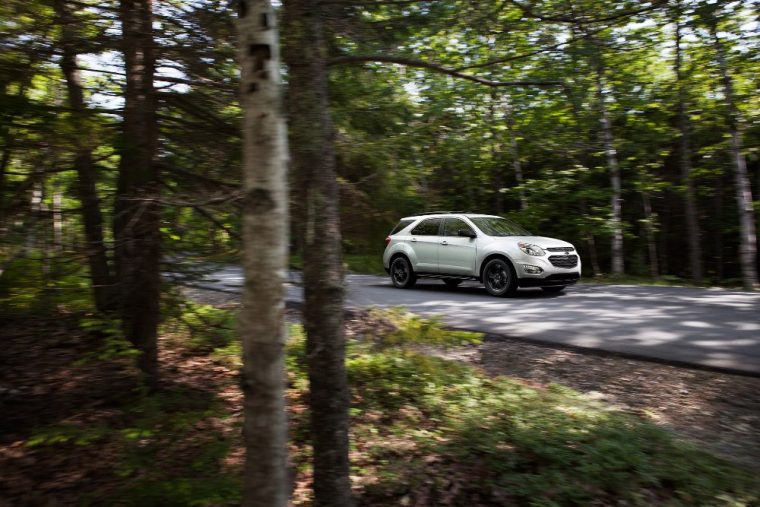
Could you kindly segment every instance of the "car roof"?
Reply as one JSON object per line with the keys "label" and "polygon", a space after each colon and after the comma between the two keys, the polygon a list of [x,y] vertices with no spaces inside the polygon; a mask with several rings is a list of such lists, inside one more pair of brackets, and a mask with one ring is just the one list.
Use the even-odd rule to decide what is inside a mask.
{"label": "car roof", "polygon": [[403,218],[400,220],[416,220],[422,218],[435,218],[464,216],[469,217],[483,217],[500,218],[499,216],[493,215],[473,213],[459,212],[438,212],[436,213],[424,213],[416,215],[411,215]]}

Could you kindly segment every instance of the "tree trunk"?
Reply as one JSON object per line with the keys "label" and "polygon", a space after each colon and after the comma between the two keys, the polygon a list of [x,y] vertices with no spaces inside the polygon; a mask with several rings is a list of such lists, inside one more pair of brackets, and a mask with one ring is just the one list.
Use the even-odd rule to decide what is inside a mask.
{"label": "tree trunk", "polygon": [[513,113],[510,101],[508,98],[504,100],[504,105],[507,129],[508,129],[510,141],[510,149],[512,160],[512,165],[517,185],[520,187],[519,192],[520,206],[523,211],[527,208],[528,203],[525,191],[522,187],[524,181],[522,168],[520,158],[519,147],[516,134]]}
{"label": "tree trunk", "polygon": [[[0,212],[4,206],[5,190],[6,172],[10,162],[12,151],[13,134],[10,126],[4,126],[5,130],[3,134],[3,149],[2,154],[0,157]],[[1,214],[0,218],[2,218]]]}
{"label": "tree trunk", "polygon": [[115,256],[120,294],[120,309],[125,335],[140,352],[137,361],[147,386],[156,389],[158,383],[157,330],[159,319],[160,281],[159,265],[160,257],[160,226],[159,187],[155,159],[158,141],[158,131],[156,117],[156,97],[154,87],[155,60],[152,30],[152,0],[121,0],[120,12],[126,80],[122,146],[120,160],[114,218]]}
{"label": "tree trunk", "polygon": [[303,314],[307,340],[308,366],[310,385],[311,432],[314,456],[314,482],[315,505],[339,507],[353,505],[349,475],[348,444],[348,421],[349,393],[345,365],[345,339],[343,326],[344,294],[336,163],[333,140],[334,132],[330,115],[322,7],[315,0],[284,0],[284,32],[288,33],[285,56],[289,71],[290,126],[293,167],[301,181],[309,183],[305,190],[305,217],[301,231],[304,243],[304,299]]}
{"label": "tree trunk", "polygon": [[504,186],[503,182],[501,165],[497,161],[499,153],[498,144],[498,132],[496,128],[496,103],[498,96],[495,88],[492,87],[489,104],[489,115],[488,119],[491,126],[490,132],[491,136],[490,150],[491,156],[491,182],[495,190],[494,199],[494,212],[498,215],[502,213],[504,209],[503,196],[501,190]]}
{"label": "tree trunk", "polygon": [[277,19],[269,0],[241,0],[239,4],[238,39],[238,57],[241,68],[240,101],[244,116],[242,128],[243,144],[243,187],[246,195],[242,213],[244,287],[240,326],[243,349],[244,431],[246,446],[246,459],[243,506],[251,507],[284,507],[288,504],[289,490],[287,471],[287,431],[285,409],[284,351],[287,334],[284,321],[285,297],[284,285],[287,277],[288,241],[287,134],[281,102],[280,54]]}
{"label": "tree trunk", "polygon": [[92,156],[91,138],[88,127],[88,120],[83,88],[77,62],[76,35],[73,31],[73,21],[64,1],[56,0],[54,6],[59,23],[62,28],[61,41],[62,52],[60,66],[66,80],[69,106],[72,110],[72,119],[76,136],[76,153],[74,163],[77,174],[77,192],[82,208],[82,216],[87,246],[87,254],[96,309],[101,313],[114,309],[113,281],[108,261],[103,232],[103,220],[96,185],[97,178]]}
{"label": "tree trunk", "polygon": [[676,76],[678,91],[678,112],[680,164],[681,168],[681,178],[686,190],[685,199],[685,211],[687,226],[690,266],[690,273],[693,281],[701,284],[703,276],[701,239],[697,211],[694,182],[692,176],[691,153],[689,131],[689,122],[686,110],[686,98],[685,81],[683,77],[682,66],[680,3],[678,3],[674,21],[675,27],[675,58],[674,69]]}
{"label": "tree trunk", "polygon": [[654,226],[653,222],[654,218],[651,207],[651,203],[649,193],[643,190],[642,194],[643,208],[645,220],[645,226],[648,251],[650,274],[651,278],[657,278],[659,275],[658,261]]}
{"label": "tree trunk", "polygon": [[[601,275],[601,271],[598,260],[595,238],[591,228],[584,225],[583,230],[583,235],[587,245],[593,274],[595,277]],[[581,205],[582,212],[584,217],[589,217],[588,205],[586,198],[582,198]]]}
{"label": "tree trunk", "polygon": [[603,80],[604,66],[601,55],[597,55],[595,63],[596,93],[599,110],[603,144],[610,176],[610,180],[612,189],[611,208],[612,236],[612,275],[624,275],[624,264],[622,216],[621,205],[622,201],[621,192],[621,179],[610,119],[606,104]]}
{"label": "tree trunk", "polygon": [[751,189],[746,164],[746,160],[742,152],[742,137],[739,126],[738,113],[733,94],[733,81],[729,70],[724,47],[717,33],[716,21],[713,21],[709,26],[724,87],[725,103],[727,111],[727,121],[730,137],[730,149],[734,170],[737,203],[740,222],[740,261],[742,273],[743,286],[745,290],[753,290],[758,282],[756,264],[757,240],[755,228],[755,220]]}

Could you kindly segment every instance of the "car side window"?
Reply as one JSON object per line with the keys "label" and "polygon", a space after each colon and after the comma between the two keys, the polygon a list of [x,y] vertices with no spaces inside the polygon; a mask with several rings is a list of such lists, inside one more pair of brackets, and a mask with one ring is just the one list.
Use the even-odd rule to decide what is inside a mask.
{"label": "car side window", "polygon": [[467,223],[460,219],[456,218],[446,218],[444,225],[444,229],[443,236],[458,236],[459,230],[466,230],[474,234],[474,230]]}
{"label": "car side window", "polygon": [[426,219],[416,226],[411,232],[412,235],[427,236],[435,236],[439,235],[439,230],[442,219],[440,218],[432,218],[430,219]]}

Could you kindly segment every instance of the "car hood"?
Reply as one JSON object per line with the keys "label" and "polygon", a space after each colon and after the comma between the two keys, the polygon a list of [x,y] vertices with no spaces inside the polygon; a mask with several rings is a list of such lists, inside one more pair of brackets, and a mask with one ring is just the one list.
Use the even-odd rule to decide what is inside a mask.
{"label": "car hood", "polygon": [[517,242],[523,242],[537,245],[542,248],[561,247],[574,247],[571,243],[554,238],[538,236],[508,236],[506,237],[502,237],[494,238],[499,241],[508,242],[513,244]]}

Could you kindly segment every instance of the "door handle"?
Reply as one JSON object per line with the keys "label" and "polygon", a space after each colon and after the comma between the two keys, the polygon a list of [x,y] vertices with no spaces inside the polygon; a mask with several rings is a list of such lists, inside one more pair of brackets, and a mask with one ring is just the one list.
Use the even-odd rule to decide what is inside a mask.
{"label": "door handle", "polygon": [[412,237],[411,240],[412,242],[416,242],[417,240],[417,238],[416,237]]}
{"label": "door handle", "polygon": [[445,241],[443,241],[439,244],[446,246],[444,245],[448,245],[448,242],[444,240]]}

